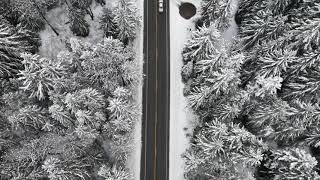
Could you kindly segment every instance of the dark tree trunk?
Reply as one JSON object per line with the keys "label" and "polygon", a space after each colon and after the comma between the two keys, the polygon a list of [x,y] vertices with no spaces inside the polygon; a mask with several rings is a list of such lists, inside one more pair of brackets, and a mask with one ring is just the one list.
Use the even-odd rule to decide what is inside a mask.
{"label": "dark tree trunk", "polygon": [[49,22],[42,14],[41,15],[46,22],[56,35],[59,36],[59,34],[56,30]]}
{"label": "dark tree trunk", "polygon": [[96,0],[96,2],[100,4],[102,7],[106,4],[105,0]]}
{"label": "dark tree trunk", "polygon": [[49,26],[58,37],[59,35],[59,34],[56,30],[50,23],[46,18],[42,12],[41,11],[38,5],[34,2],[33,3],[33,4],[36,8],[41,17],[42,17]]}
{"label": "dark tree trunk", "polygon": [[87,12],[90,16],[92,20],[94,20],[94,16],[90,6],[89,5],[88,9],[86,9]]}

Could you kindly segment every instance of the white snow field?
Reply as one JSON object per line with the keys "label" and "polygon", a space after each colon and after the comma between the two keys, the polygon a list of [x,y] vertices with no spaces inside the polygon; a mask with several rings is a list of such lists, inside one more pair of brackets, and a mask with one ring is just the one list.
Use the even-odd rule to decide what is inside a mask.
{"label": "white snow field", "polygon": [[[187,101],[183,94],[184,85],[181,77],[182,57],[182,51],[186,42],[190,36],[190,30],[194,29],[195,20],[200,17],[200,6],[201,0],[171,0],[170,3],[170,71],[170,145],[169,180],[184,180],[184,167],[185,163],[182,155],[190,145],[189,138],[185,135],[192,132],[197,123],[197,117],[193,113],[191,109],[187,107]],[[232,4],[232,16],[230,20],[230,27],[224,32],[223,37],[228,43],[232,43],[233,39],[237,34],[238,28],[235,22],[234,17],[238,7],[238,0],[233,0]],[[197,8],[197,14],[188,21],[180,16],[178,7],[181,2],[189,2],[194,4]],[[187,131],[184,130],[186,127]]]}
{"label": "white snow field", "polygon": [[184,85],[182,81],[181,75],[182,59],[182,51],[185,44],[190,35],[190,29],[194,28],[195,21],[199,15],[198,13],[193,17],[191,19],[187,20],[181,17],[179,13],[179,4],[182,2],[190,2],[194,4],[198,9],[200,5],[201,0],[185,0],[181,1],[175,0],[171,0],[170,3],[170,130],[169,159],[170,157],[169,166],[169,180],[184,180],[183,173],[184,175],[184,161],[182,155],[189,146],[189,138],[187,138],[184,128],[188,128],[188,131],[192,131],[193,124],[196,118],[193,114],[191,109],[187,109],[187,103],[186,99],[183,95],[183,91]]}

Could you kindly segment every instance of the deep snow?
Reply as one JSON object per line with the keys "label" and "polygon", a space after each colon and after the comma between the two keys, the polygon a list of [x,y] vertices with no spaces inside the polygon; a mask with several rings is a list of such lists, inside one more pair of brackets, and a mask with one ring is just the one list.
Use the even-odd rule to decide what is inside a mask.
{"label": "deep snow", "polygon": [[182,157],[182,155],[189,146],[189,139],[186,135],[187,131],[184,131],[184,128],[188,128],[188,133],[192,132],[196,118],[191,109],[187,108],[187,103],[186,99],[183,95],[183,91],[184,85],[182,81],[181,75],[182,61],[182,51],[185,44],[190,35],[190,29],[194,29],[195,21],[199,15],[198,13],[193,17],[191,19],[187,20],[181,17],[179,13],[179,4],[182,2],[191,2],[199,9],[200,4],[200,0],[186,0],[182,1],[172,0],[170,2],[170,130],[169,159],[170,157],[169,166],[169,180],[183,180],[184,168],[184,160]]}

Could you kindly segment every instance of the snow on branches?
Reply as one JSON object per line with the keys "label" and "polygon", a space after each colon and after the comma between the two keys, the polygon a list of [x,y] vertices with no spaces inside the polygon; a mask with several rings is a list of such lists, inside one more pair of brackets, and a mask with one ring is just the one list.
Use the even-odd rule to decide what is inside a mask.
{"label": "snow on branches", "polygon": [[[0,104],[2,108],[0,116],[5,118],[11,126],[13,133],[17,133],[16,140],[25,137],[34,137],[17,147],[12,146],[5,162],[0,162],[0,177],[4,173],[16,178],[20,174],[27,178],[36,179],[40,177],[61,178],[67,178],[71,179],[78,178],[86,179],[95,177],[94,169],[109,167],[116,163],[118,168],[113,171],[119,170],[125,166],[129,154],[132,150],[132,133],[134,124],[140,117],[140,107],[136,104],[132,94],[141,79],[135,62],[135,57],[131,46],[124,47],[123,43],[118,39],[107,38],[95,45],[82,42],[76,39],[70,39],[71,51],[61,52],[56,59],[42,58],[38,55],[22,54],[24,67],[18,75],[20,77],[11,83],[16,85],[1,94]],[[110,150],[107,154],[104,148],[107,142]],[[42,147],[33,153],[35,145]],[[29,158],[33,158],[37,163],[29,163]],[[123,169],[123,174],[129,174],[128,169]],[[12,167],[21,167],[13,172]],[[106,173],[100,176],[108,178]],[[30,164],[19,164],[26,161]],[[62,146],[56,146],[58,142]]]}
{"label": "snow on branches", "polygon": [[[244,0],[239,2],[239,9],[236,15],[236,20],[239,26],[239,37],[229,47],[223,41],[221,22],[225,23],[229,20],[223,20],[230,11],[229,1],[205,0],[202,4],[202,17],[203,27],[198,25],[185,45],[183,56],[184,65],[181,73],[186,86],[184,94],[189,99],[189,104],[199,117],[199,126],[195,128],[191,141],[192,145],[185,154],[186,166],[185,179],[319,179],[318,157],[314,152],[318,151],[320,142],[319,137],[320,126],[319,121],[319,61],[319,1],[283,0],[264,0],[260,1]],[[309,154],[308,149],[313,150]]]}

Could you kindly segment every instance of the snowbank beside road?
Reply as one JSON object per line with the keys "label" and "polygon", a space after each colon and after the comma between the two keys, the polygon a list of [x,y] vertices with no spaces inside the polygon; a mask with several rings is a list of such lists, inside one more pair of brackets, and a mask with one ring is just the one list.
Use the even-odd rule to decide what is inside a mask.
{"label": "snowbank beside road", "polygon": [[198,14],[192,18],[188,20],[181,17],[179,13],[179,4],[182,2],[189,2],[194,4],[198,9],[200,6],[200,0],[186,0],[182,1],[172,0],[170,2],[170,142],[169,146],[170,150],[169,155],[170,160],[169,163],[169,180],[183,180],[184,168],[184,161],[181,155],[185,152],[189,145],[189,140],[186,135],[187,132],[183,129],[188,128],[188,131],[192,131],[193,127],[192,122],[194,122],[195,117],[192,112],[192,110],[187,108],[187,100],[183,95],[183,91],[184,85],[182,81],[181,75],[182,61],[182,51],[185,43],[190,35],[190,29],[193,29],[195,25],[195,19],[197,19]]}
{"label": "snowbank beside road", "polygon": [[[133,151],[129,156],[127,164],[134,176],[134,180],[140,180],[141,157],[142,139],[142,115],[140,119],[135,125],[135,129],[133,133],[134,138],[134,147],[135,147]],[[136,61],[138,61],[140,69],[141,75],[142,77],[143,75],[143,67],[144,63],[143,48],[143,40],[144,36],[143,31],[143,20],[141,21],[141,26],[137,33],[137,37],[135,41],[134,42],[134,46],[136,49],[137,54],[136,57]],[[143,78],[141,78],[141,81],[138,87],[136,92],[134,92],[135,96],[135,99],[140,107],[142,107],[143,89]],[[141,17],[143,19],[144,9],[144,0],[137,0],[137,7],[139,11],[139,14]],[[140,109],[141,111],[141,115],[142,113],[142,109]]]}

